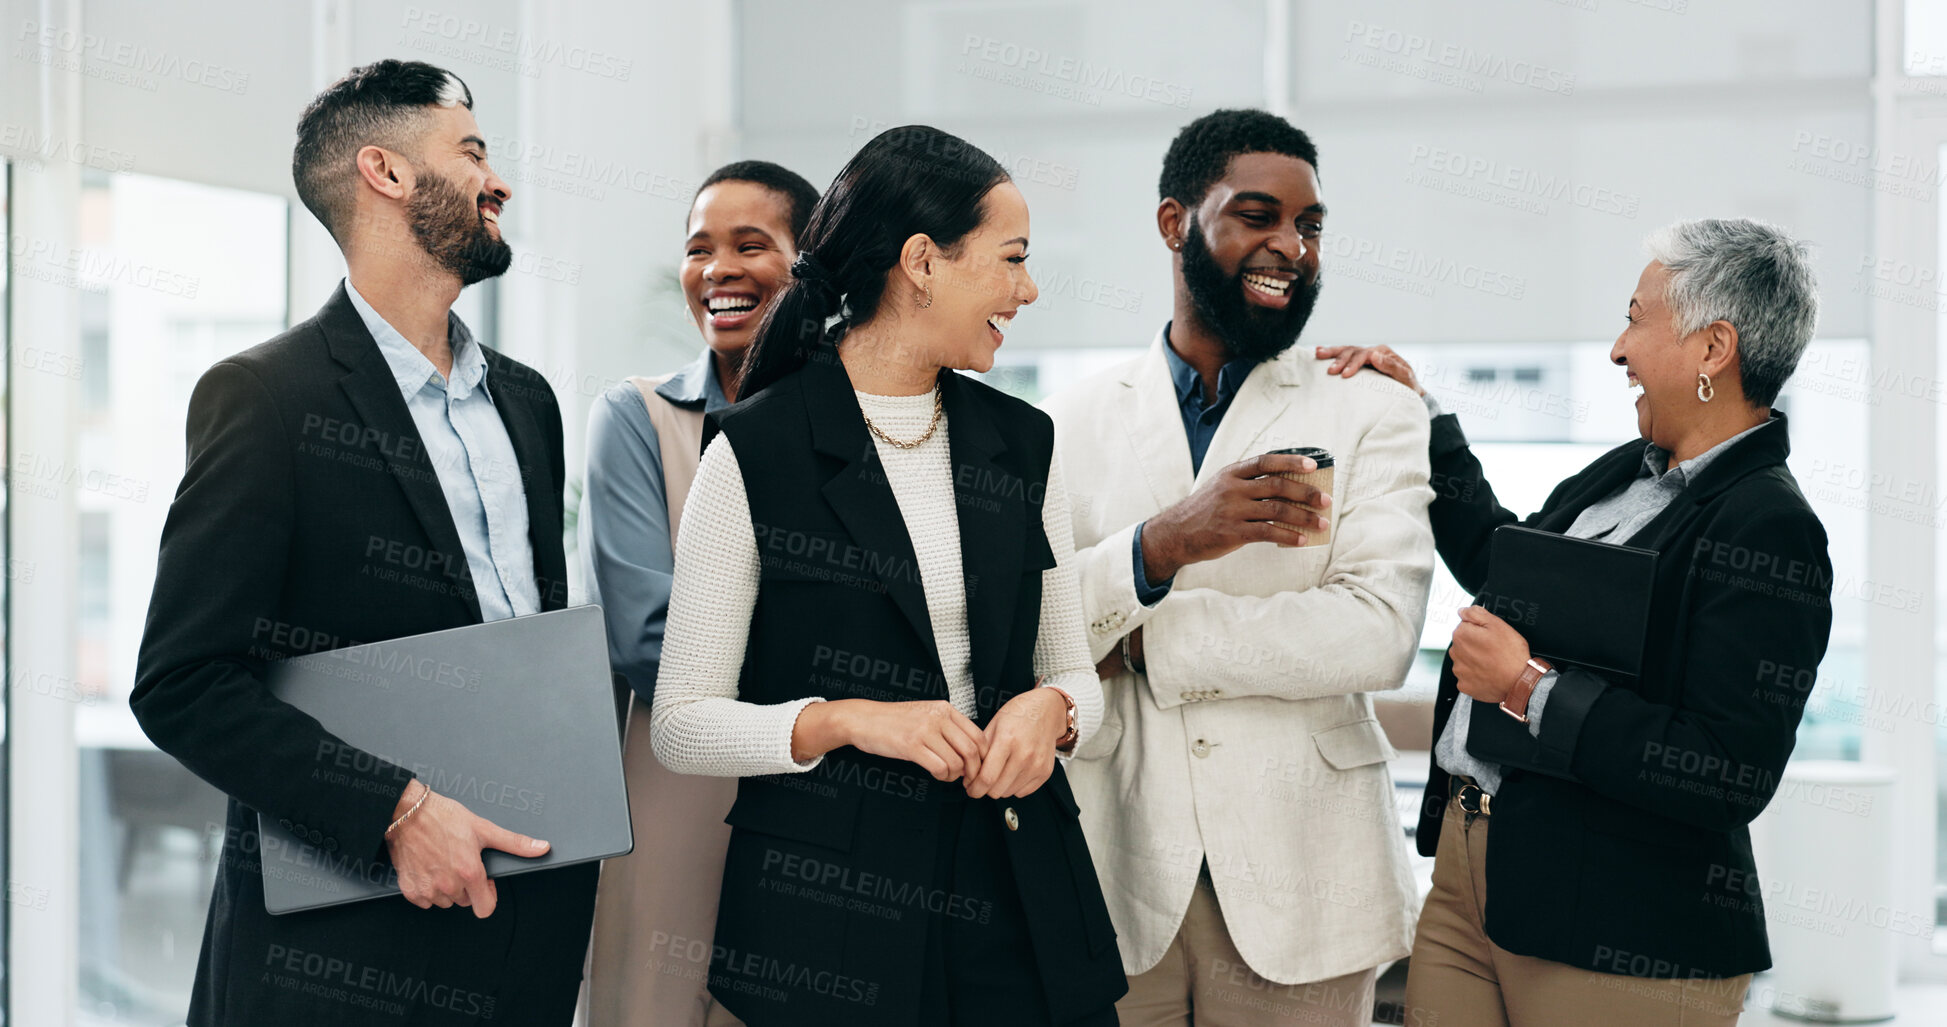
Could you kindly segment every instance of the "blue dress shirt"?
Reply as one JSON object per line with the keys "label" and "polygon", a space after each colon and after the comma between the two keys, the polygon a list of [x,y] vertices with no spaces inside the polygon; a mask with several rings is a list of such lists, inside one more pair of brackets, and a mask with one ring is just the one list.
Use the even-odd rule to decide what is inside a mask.
{"label": "blue dress shirt", "polygon": [[[613,671],[623,674],[644,702],[651,700],[659,666],[674,564],[667,495],[658,433],[650,419],[639,389],[625,380],[610,387],[591,409],[586,437],[586,476],[577,530],[588,601],[603,605]],[[729,405],[718,381],[711,352],[707,351],[654,390],[677,406],[713,413]]]}
{"label": "blue dress shirt", "polygon": [[459,317],[449,314],[449,344],[453,353],[452,378],[442,377],[430,360],[389,324],[347,280],[346,292],[394,376],[435,471],[462,546],[483,620],[490,621],[537,612],[540,607],[525,492],[517,456],[489,392],[485,356]]}
{"label": "blue dress shirt", "polygon": [[[1242,358],[1234,359],[1220,367],[1215,399],[1206,405],[1204,397],[1204,384],[1200,374],[1174,351],[1166,325],[1164,352],[1176,393],[1180,412],[1189,445],[1193,475],[1198,474],[1209,445],[1237,392],[1258,362]],[[1132,543],[1136,595],[1145,606],[1153,606],[1168,593],[1174,577],[1154,585],[1149,584],[1143,561],[1141,545],[1143,525],[1138,523]]]}

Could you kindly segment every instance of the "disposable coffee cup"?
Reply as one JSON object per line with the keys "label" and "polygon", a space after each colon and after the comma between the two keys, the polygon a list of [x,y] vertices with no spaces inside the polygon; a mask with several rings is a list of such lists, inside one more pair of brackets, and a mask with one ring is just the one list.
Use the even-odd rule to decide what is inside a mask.
{"label": "disposable coffee cup", "polygon": [[[1303,474],[1276,472],[1278,476],[1312,486],[1328,496],[1333,495],[1335,459],[1328,450],[1315,447],[1298,447],[1270,451],[1274,454],[1287,454],[1312,458],[1316,465],[1315,471]],[[1325,521],[1325,529],[1305,529],[1306,541],[1302,547],[1307,548],[1329,544],[1335,519],[1334,514],[1335,506],[1323,508],[1304,506],[1302,507],[1320,515]],[[1293,528],[1280,521],[1272,521],[1274,525],[1297,534],[1299,529]]]}

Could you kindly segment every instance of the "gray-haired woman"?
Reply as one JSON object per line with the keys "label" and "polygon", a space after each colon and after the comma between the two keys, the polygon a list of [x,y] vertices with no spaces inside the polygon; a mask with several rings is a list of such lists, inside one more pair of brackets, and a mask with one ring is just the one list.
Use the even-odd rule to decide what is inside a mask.
{"label": "gray-haired woman", "polygon": [[[1803,701],[1791,675],[1818,667],[1829,639],[1831,575],[1825,532],[1787,469],[1788,422],[1772,405],[1814,332],[1818,302],[1805,248],[1774,227],[1747,220],[1684,221],[1656,233],[1611,356],[1634,391],[1639,435],[1559,485],[1525,526],[1659,551],[1640,677],[1632,680],[1535,659],[1517,628],[1479,607],[1466,608],[1448,653],[1436,704],[1432,766],[1417,836],[1421,853],[1437,860],[1411,959],[1406,1003],[1422,1023],[1469,1024],[1735,1024],[1751,974],[1770,967],[1763,906],[1746,826],[1768,804],[1792,748]],[[1478,592],[1486,576],[1491,532],[1518,519],[1498,503],[1454,416],[1441,414],[1429,397],[1434,501],[1430,510],[1438,551],[1462,587]],[[1466,751],[1470,704],[1455,704],[1461,693],[1518,717],[1555,758],[1548,773],[1493,765]],[[1389,348],[1320,348],[1342,376],[1368,365],[1418,389],[1411,367]]]}

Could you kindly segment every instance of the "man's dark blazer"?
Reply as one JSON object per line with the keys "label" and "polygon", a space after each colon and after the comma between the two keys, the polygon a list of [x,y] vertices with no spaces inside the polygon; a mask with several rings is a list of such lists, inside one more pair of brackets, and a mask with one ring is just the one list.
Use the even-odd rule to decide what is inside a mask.
{"label": "man's dark blazer", "polygon": [[[592,917],[596,865],[535,872],[498,881],[499,909],[485,921],[463,908],[421,910],[399,896],[274,917],[264,907],[257,825],[259,811],[337,858],[378,862],[387,857],[383,837],[410,772],[339,741],[311,717],[270,695],[263,678],[268,660],[477,623],[482,619],[458,536],[439,483],[394,377],[342,285],[314,318],[209,368],[194,390],[187,418],[187,466],[165,524],[131,705],[146,734],[163,750],[230,797],[225,836],[188,1016],[190,1025],[569,1023]],[[482,346],[489,364],[485,384],[507,430],[524,480],[536,577],[544,610],[561,608],[566,596],[562,525],[564,462],[559,410],[548,383],[535,371]]]}
{"label": "man's dark blazer", "polygon": [[[1611,974],[1658,978],[1736,976],[1770,967],[1764,912],[1747,826],[1772,798],[1795,741],[1796,728],[1830,635],[1832,579],[1825,532],[1787,468],[1788,424],[1782,413],[1716,457],[1659,515],[1624,543],[1659,552],[1642,676],[1629,682],[1566,666],[1542,710],[1540,742],[1554,761],[1551,774],[1510,769],[1492,801],[1488,836],[1486,930],[1495,943],[1511,951]],[[1432,421],[1432,524],[1439,553],[1462,587],[1476,593],[1487,575],[1491,532],[1518,519],[1499,505],[1453,414]],[[1613,449],[1556,488],[1539,511],[1520,524],[1565,533],[1582,511],[1637,477],[1649,442],[1639,439]],[[1417,840],[1422,855],[1435,855],[1450,776],[1435,763],[1423,798]],[[1442,669],[1433,738],[1443,731],[1458,694],[1450,658]]]}

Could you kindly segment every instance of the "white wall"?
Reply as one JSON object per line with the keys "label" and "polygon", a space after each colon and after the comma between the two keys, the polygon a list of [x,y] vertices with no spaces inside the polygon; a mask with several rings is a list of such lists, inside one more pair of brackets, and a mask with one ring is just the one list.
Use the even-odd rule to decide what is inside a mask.
{"label": "white wall", "polygon": [[[1146,342],[1167,313],[1169,264],[1154,231],[1155,182],[1163,153],[1177,128],[1217,106],[1279,106],[1318,143],[1328,222],[1326,289],[1312,335],[1325,342],[1539,341],[1612,338],[1642,262],[1639,241],[1649,229],[1680,217],[1750,215],[1777,221],[1820,243],[1826,281],[1847,281],[1867,247],[1871,192],[1818,174],[1848,170],[1810,152],[1819,137],[1865,146],[1871,136],[1871,5],[1864,0],[1690,2],[1680,15],[1628,0],[1601,0],[1596,11],[1553,0],[1305,0],[1291,5],[1290,96],[1266,96],[1261,65],[1267,6],[1259,0],[1218,0],[1187,7],[1174,0],[1066,0],[1048,3],[752,0],[742,6],[743,155],[781,160],[821,182],[878,127],[916,121],[936,124],[1024,165],[1038,275],[1108,284],[1111,298],[1141,297],[1133,313],[1115,299],[1029,309],[1009,337],[1020,346],[1112,346]],[[1823,334],[1833,337],[1864,335],[1864,306],[1855,292],[1828,289]],[[1571,189],[1536,213],[1493,177],[1524,173]],[[1484,65],[1448,84],[1420,77],[1448,72],[1446,57]]]}

